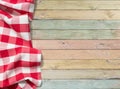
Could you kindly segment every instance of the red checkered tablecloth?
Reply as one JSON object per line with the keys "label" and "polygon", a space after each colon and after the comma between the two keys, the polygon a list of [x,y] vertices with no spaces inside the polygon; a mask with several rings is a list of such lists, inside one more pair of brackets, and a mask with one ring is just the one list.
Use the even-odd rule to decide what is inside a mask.
{"label": "red checkered tablecloth", "polygon": [[41,84],[41,72],[40,68],[41,62],[41,51],[34,48],[33,48],[31,40],[30,31],[30,21],[32,21],[34,9],[34,1],[32,0],[0,0],[0,89],[34,89]]}

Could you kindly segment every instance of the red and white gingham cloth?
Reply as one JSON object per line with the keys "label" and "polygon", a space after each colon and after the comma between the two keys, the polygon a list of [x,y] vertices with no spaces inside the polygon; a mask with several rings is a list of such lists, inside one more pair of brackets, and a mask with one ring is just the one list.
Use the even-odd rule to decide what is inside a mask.
{"label": "red and white gingham cloth", "polygon": [[34,48],[33,48],[31,40],[30,31],[30,23],[28,22],[32,21],[34,9],[34,1],[32,0],[0,0],[0,89],[34,89],[41,84],[41,72],[40,68],[41,62],[41,51]]}

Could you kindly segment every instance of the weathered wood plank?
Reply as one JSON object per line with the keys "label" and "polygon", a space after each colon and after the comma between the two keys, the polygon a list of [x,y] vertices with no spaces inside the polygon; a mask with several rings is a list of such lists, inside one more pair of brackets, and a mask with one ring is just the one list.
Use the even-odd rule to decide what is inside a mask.
{"label": "weathered wood plank", "polygon": [[40,49],[77,49],[75,50],[81,49],[83,50],[86,49],[84,50],[89,49],[120,49],[120,40],[32,40],[33,44],[34,47]]}
{"label": "weathered wood plank", "polygon": [[66,10],[68,11],[64,10],[59,10],[61,11],[57,10],[38,10],[34,12],[36,13],[35,14],[34,19],[89,19],[87,20],[91,19],[102,20],[100,19],[107,20],[120,20],[120,11],[110,10],[100,10],[102,11],[96,10],[78,10],[80,11],[76,10]]}
{"label": "weathered wood plank", "polygon": [[120,80],[120,70],[42,70],[42,75],[43,79],[52,79],[50,80],[59,79],[61,80],[62,79],[68,79],[66,80],[74,79],[78,79],[76,80],[81,79],[115,79],[119,78]]}
{"label": "weathered wood plank", "polygon": [[70,9],[78,9],[76,10],[83,9],[89,9],[89,10],[93,9],[91,10],[96,9],[120,9],[120,5],[119,7],[120,4],[120,1],[118,0],[119,1],[113,0],[108,0],[110,1],[106,0],[102,1],[104,0],[44,0],[40,1],[42,0],[37,0],[37,4],[36,9],[65,9],[63,10]]}
{"label": "weathered wood plank", "polygon": [[70,60],[81,59],[87,59],[85,60],[90,59],[120,59],[120,50],[42,50],[43,54],[44,61],[45,60],[65,60],[65,59],[67,60],[72,59]]}
{"label": "weathered wood plank", "polygon": [[[65,69],[63,70],[70,69],[74,69],[72,70],[77,69],[120,69],[120,60],[119,59],[117,60],[108,60],[110,59],[104,60],[92,59],[80,60],[76,60],[72,59],[74,60],[43,60],[42,70],[43,69],[53,69],[57,70],[61,69],[59,70],[63,69],[61,70]],[[71,56],[73,56],[72,54]]]}
{"label": "weathered wood plank", "polygon": [[45,80],[44,79],[43,84],[41,88],[37,88],[40,89],[120,89],[120,80]]}
{"label": "weathered wood plank", "polygon": [[[41,40],[46,39],[58,39],[56,40],[61,39],[59,40],[66,39],[64,40],[70,39],[68,40],[75,39],[120,39],[120,30],[98,30],[94,29],[90,30],[74,30],[76,29],[71,30],[67,30],[67,26],[65,30],[61,29],[51,30],[53,29],[47,30],[42,29],[40,30],[32,30],[32,38],[35,39],[43,39]],[[49,25],[48,26],[49,28]]]}
{"label": "weathered wood plank", "polygon": [[76,29],[120,29],[120,20],[104,20],[106,21],[102,20],[33,20],[31,25],[32,29],[62,29],[60,30],[65,29],[70,29],[68,30],[73,29],[71,30]]}

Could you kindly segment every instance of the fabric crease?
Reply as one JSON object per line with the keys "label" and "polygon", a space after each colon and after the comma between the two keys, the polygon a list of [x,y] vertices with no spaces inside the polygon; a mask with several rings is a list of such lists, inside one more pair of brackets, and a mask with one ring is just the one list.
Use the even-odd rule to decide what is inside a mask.
{"label": "fabric crease", "polygon": [[30,30],[30,20],[31,22],[33,18],[34,6],[34,0],[0,0],[0,89],[36,89],[37,86],[40,86],[41,82],[41,71],[40,67],[41,63],[41,50],[39,50],[35,48],[33,48],[31,39]]}

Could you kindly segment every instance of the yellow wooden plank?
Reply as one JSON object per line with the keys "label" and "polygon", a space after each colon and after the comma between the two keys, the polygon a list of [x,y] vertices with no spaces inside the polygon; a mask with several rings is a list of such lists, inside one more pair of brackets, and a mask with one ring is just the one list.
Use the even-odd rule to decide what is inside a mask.
{"label": "yellow wooden plank", "polygon": [[120,1],[118,0],[119,1],[115,0],[109,0],[111,1],[105,0],[37,0],[37,4],[36,9],[120,9]]}
{"label": "yellow wooden plank", "polygon": [[[120,60],[111,60],[107,59],[109,60],[103,60],[93,59],[89,59],[83,60],[85,59],[81,60],[76,60],[72,59],[74,60],[43,60],[43,64],[42,69],[55,69],[55,70],[59,69],[57,70],[62,69],[120,69]],[[74,55],[69,55],[72,56]]]}
{"label": "yellow wooden plank", "polygon": [[120,40],[32,40],[33,44],[34,47],[40,49],[78,49],[76,50],[81,49],[120,49]]}
{"label": "yellow wooden plank", "polygon": [[120,50],[42,50],[43,54],[44,61],[45,60],[65,60],[65,59],[69,61],[69,59],[75,60],[76,59],[87,59],[85,60],[90,59],[120,59]]}
{"label": "yellow wooden plank", "polygon": [[117,11],[113,10],[99,10],[101,11],[97,10],[66,10],[68,11],[64,10],[59,10],[61,11],[57,10],[38,10],[36,11],[35,12],[34,19],[95,19],[100,20],[98,19],[102,19],[106,20],[104,19],[109,20],[116,20],[120,19],[120,12],[118,9]]}
{"label": "yellow wooden plank", "polygon": [[85,69],[87,70],[42,70],[42,75],[43,79],[52,79],[50,80],[57,79],[61,79],[59,80],[64,79],[68,79],[66,80],[75,79],[111,79],[120,78],[120,70],[89,70]]}

